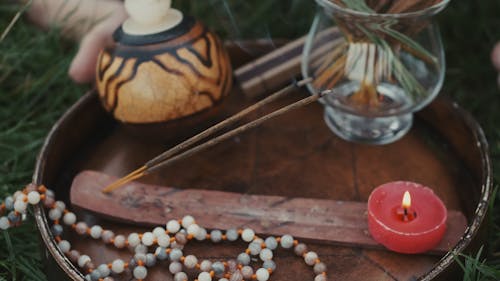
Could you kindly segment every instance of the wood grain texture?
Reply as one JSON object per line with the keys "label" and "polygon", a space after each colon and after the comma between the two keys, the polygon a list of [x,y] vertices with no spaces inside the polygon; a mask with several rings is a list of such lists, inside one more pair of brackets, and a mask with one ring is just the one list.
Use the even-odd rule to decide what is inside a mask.
{"label": "wood grain texture", "polygon": [[[349,143],[335,137],[324,124],[321,105],[315,104],[269,122],[253,131],[234,138],[209,150],[143,179],[143,183],[184,188],[225,191],[248,195],[261,195],[364,202],[374,186],[392,180],[412,180],[432,187],[449,208],[462,211],[467,217],[468,227],[461,241],[455,247],[453,251],[474,253],[485,242],[488,224],[483,223],[492,186],[492,176],[486,140],[478,125],[471,116],[445,98],[439,98],[417,115],[411,132],[395,144],[374,147]],[[90,92],[65,114],[50,133],[37,162],[33,180],[38,184],[45,184],[55,190],[59,198],[69,204],[69,188],[74,177],[81,171],[90,169],[116,176],[122,176],[186,137],[179,134],[178,128],[156,130],[156,134],[171,134],[173,138],[165,140],[156,137],[132,134],[103,111],[95,92]],[[318,252],[329,268],[330,280],[372,281],[459,280],[463,274],[453,261],[453,254],[440,257],[432,255],[403,255],[385,251],[332,245],[321,243],[309,243],[309,248]],[[35,216],[46,250],[43,257],[47,265],[47,273],[52,279],[64,281],[84,280],[78,269],[64,258],[51,234],[43,209],[35,207]],[[301,259],[287,251],[277,251],[275,259],[279,267],[270,280],[312,280],[314,275]],[[90,254],[98,264],[120,258],[128,261],[132,254],[127,250],[120,251],[91,239],[67,235],[73,247],[81,252]],[[200,258],[219,259],[235,258],[244,248],[244,244],[228,244],[192,243],[186,250]],[[115,222],[72,206],[82,220],[90,224],[98,223],[121,234],[127,234],[133,231],[148,232],[149,228]],[[221,113],[228,117],[253,102],[244,99],[235,87]],[[165,263],[148,272],[148,280],[173,281]],[[233,46],[229,50],[238,65],[249,62],[253,55]],[[295,92],[290,99],[264,109],[262,114],[290,102],[293,97],[307,96],[306,92]],[[206,128],[210,124],[196,123],[189,127],[192,133]],[[251,42],[251,50],[265,50],[260,42]],[[118,281],[130,280],[131,276],[122,276]]]}
{"label": "wood grain texture", "polygon": [[[467,168],[441,133],[418,118],[412,132],[397,143],[383,147],[352,144],[336,138],[323,123],[321,105],[313,104],[264,124],[255,130],[234,138],[192,157],[142,179],[142,183],[176,187],[183,189],[210,190],[220,192],[235,192],[246,196],[261,195],[342,201],[365,201],[371,189],[377,185],[390,180],[410,179],[432,187],[440,196],[449,189],[442,199],[449,208],[468,211],[476,202],[474,190],[479,188],[474,171]],[[43,158],[45,183],[53,187],[58,194],[69,196],[71,182],[78,172],[90,169],[116,176],[122,176],[180,140],[166,142],[155,139],[132,137],[120,124],[116,124],[102,113],[95,114],[83,119],[74,114],[68,116],[72,121],[64,124],[64,130],[52,137],[52,148]],[[351,280],[368,281],[391,280],[406,281],[426,277],[441,257],[433,255],[403,255],[385,251],[335,245],[322,243],[308,243],[311,249],[317,251],[328,266],[333,280]],[[302,260],[287,251],[278,251],[275,259],[279,267],[287,270],[277,270],[271,280],[309,280],[313,278],[312,272],[304,265]],[[117,250],[90,239],[68,236],[73,246],[78,250],[94,256],[96,264],[113,260],[118,257],[128,260],[131,252]],[[201,258],[224,259],[234,257],[245,248],[245,244],[223,244],[215,246],[209,243],[193,243],[187,250]],[[72,206],[83,220],[90,224],[98,223],[121,234],[127,234],[133,231],[147,231],[151,228],[113,221]],[[173,280],[166,266],[160,266],[149,272],[149,280]],[[441,120],[455,116],[444,103],[437,109],[430,111],[431,120]],[[247,105],[238,96],[230,96],[228,106],[224,109],[230,114]],[[264,109],[263,114],[308,94],[304,92],[295,92],[288,98]],[[96,112],[100,107],[95,100],[79,106],[83,112]],[[461,274],[459,270],[444,276],[442,280],[452,280]],[[74,132],[75,123],[86,130]],[[463,128],[457,114],[456,127]],[[467,212],[468,222],[472,220],[474,215]],[[472,146],[464,142],[469,138],[463,138],[463,145]],[[130,280],[124,277],[117,280]]]}
{"label": "wood grain texture", "polygon": [[[118,178],[94,171],[83,171],[75,177],[71,188],[70,199],[73,205],[105,217],[115,219],[122,222],[148,226],[164,225],[168,220],[180,218],[187,214],[193,215],[201,225],[209,229],[252,228],[258,233],[268,235],[277,235],[292,234],[296,237],[310,241],[356,247],[383,248],[370,237],[368,230],[366,212],[366,202],[341,201],[320,199],[297,198],[241,194],[221,191],[182,189],[143,184],[136,182],[132,182],[110,194],[101,193],[102,188]],[[450,210],[448,214],[447,231],[441,242],[432,252],[438,256],[448,252],[459,240],[466,228],[466,219],[461,212]]]}
{"label": "wood grain texture", "polygon": [[[250,98],[255,98],[273,91],[278,88],[295,81],[301,70],[302,54],[307,35],[286,44],[261,57],[242,66],[234,71],[234,75],[236,80],[246,96]],[[315,40],[317,44],[322,46],[314,52],[314,56],[310,58],[313,63],[318,63],[328,65],[337,58],[327,53],[331,47],[337,45],[346,44],[338,28],[332,27],[321,32]]]}

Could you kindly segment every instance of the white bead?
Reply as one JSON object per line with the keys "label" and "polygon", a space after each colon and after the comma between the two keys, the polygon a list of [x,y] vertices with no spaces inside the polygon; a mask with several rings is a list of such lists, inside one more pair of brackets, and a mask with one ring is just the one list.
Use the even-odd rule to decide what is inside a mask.
{"label": "white bead", "polygon": [[171,220],[167,223],[166,228],[169,233],[177,233],[180,229],[180,225],[178,221],[174,220]]}
{"label": "white bead", "polygon": [[78,259],[78,266],[81,268],[83,268],[87,263],[91,261],[91,258],[89,256],[85,255],[81,255]]}
{"label": "white bead", "polygon": [[241,235],[243,241],[244,240],[246,242],[251,242],[254,238],[255,236],[255,232],[251,229],[248,228],[244,230],[243,231]]}
{"label": "white bead", "polygon": [[48,214],[49,218],[49,219],[53,221],[58,220],[62,217],[62,213],[59,209],[55,208],[53,209],[51,209]]}
{"label": "white bead", "polygon": [[27,206],[26,202],[25,202],[22,200],[16,200],[14,204],[14,210],[20,213],[24,213],[26,210]]}
{"label": "white bead", "polygon": [[271,237],[266,238],[265,241],[266,247],[270,249],[270,250],[274,250],[276,249],[278,244],[276,238],[271,236]]}
{"label": "white bead", "polygon": [[186,273],[184,272],[179,272],[174,275],[174,281],[187,281],[188,279],[188,277]]}
{"label": "white bead", "polygon": [[163,234],[158,236],[157,238],[157,242],[160,247],[164,247],[165,248],[169,246],[170,244],[170,237],[167,235],[163,233]]}
{"label": "white bead", "polygon": [[231,241],[235,241],[237,240],[239,235],[237,230],[235,229],[230,229],[226,231],[226,234],[227,240],[233,242]]}
{"label": "white bead", "polygon": [[191,235],[195,236],[199,235],[200,227],[196,224],[190,224],[188,228],[187,229],[187,233]]}
{"label": "white bead", "polygon": [[198,232],[195,237],[196,240],[201,241],[205,240],[207,236],[207,232],[205,228],[200,227],[199,231]]}
{"label": "white bead", "polygon": [[139,237],[140,236],[136,233],[131,233],[128,237],[128,242],[129,246],[134,247],[135,247],[140,244],[141,240]]}
{"label": "white bead", "polygon": [[76,223],[76,219],[77,219],[75,214],[71,212],[67,212],[69,213],[64,214],[63,219],[64,224],[68,225],[72,225]]}
{"label": "white bead", "polygon": [[13,208],[14,200],[12,196],[9,196],[5,198],[4,202],[6,209],[10,211],[14,209]]}
{"label": "white bead", "polygon": [[195,223],[195,219],[191,216],[187,215],[189,216],[185,216],[182,220],[182,226],[187,229],[189,226]]}
{"label": "white bead", "polygon": [[207,272],[201,272],[198,276],[198,281],[212,281],[212,279],[211,275]]}
{"label": "white bead", "polygon": [[135,279],[142,280],[146,278],[147,274],[147,269],[143,266],[136,266],[138,267],[134,268],[133,273]]}
{"label": "white bead", "polygon": [[314,279],[314,281],[325,281],[327,280],[326,275],[320,274],[318,274]]}
{"label": "white bead", "polygon": [[32,191],[28,193],[27,198],[28,196],[28,201],[31,205],[35,205],[39,203],[40,201],[40,196],[39,192],[35,191]]}
{"label": "white bead", "polygon": [[259,255],[260,259],[263,261],[271,260],[273,257],[273,253],[270,249],[264,248],[266,249],[262,249]]}
{"label": "white bead", "polygon": [[229,280],[225,278],[222,278],[217,281],[229,281]]}
{"label": "white bead", "polygon": [[142,242],[145,246],[149,246],[153,245],[155,238],[154,234],[150,232],[145,232],[142,237]]}
{"label": "white bead", "polygon": [[268,270],[263,268],[259,268],[256,272],[256,277],[258,281],[266,281],[268,280],[270,275]]}
{"label": "white bead", "polygon": [[133,249],[136,254],[143,254],[145,255],[148,251],[148,247],[142,244],[137,245],[134,249]]}
{"label": "white bead", "polygon": [[311,266],[315,264],[317,259],[318,259],[318,255],[315,252],[311,251],[309,252],[307,252],[304,257],[304,260],[306,264]]}
{"label": "white bead", "polygon": [[55,208],[59,209],[62,213],[66,208],[66,204],[64,202],[60,201],[56,201],[55,204]]}
{"label": "white bead", "polygon": [[5,217],[0,217],[0,228],[1,230],[5,230],[9,228],[10,227],[10,223],[7,217],[3,216]]}
{"label": "white bead", "polygon": [[200,270],[206,272],[210,272],[212,268],[212,262],[208,260],[203,260],[200,264]]}
{"label": "white bead", "polygon": [[117,259],[113,261],[112,264],[111,270],[115,273],[119,274],[123,272],[124,270],[124,263],[121,259]]}
{"label": "white bead", "polygon": [[264,242],[264,240],[260,238],[256,238],[251,242],[254,243],[263,244]]}
{"label": "white bead", "polygon": [[254,272],[253,268],[251,266],[245,265],[247,266],[243,266],[240,270],[242,275],[245,280],[249,280],[251,279]]}
{"label": "white bead", "polygon": [[248,247],[248,248],[250,251],[251,255],[256,255],[260,253],[262,249],[261,243],[255,242],[255,241],[251,243],[250,243]]}
{"label": "white bead", "polygon": [[71,249],[71,245],[68,241],[64,240],[63,240],[58,243],[58,245],[59,249],[64,253],[68,253]]}
{"label": "white bead", "polygon": [[193,255],[187,255],[184,260],[184,264],[186,268],[191,269],[195,267],[198,261],[196,257]]}
{"label": "white bead", "polygon": [[290,235],[285,235],[281,237],[281,239],[280,243],[283,248],[288,249],[292,247],[293,247],[294,242],[294,238]]}
{"label": "white bead", "polygon": [[124,248],[126,243],[125,244],[126,240],[125,237],[122,235],[118,235],[114,238],[114,242],[113,243],[115,247],[119,249]]}
{"label": "white bead", "polygon": [[141,262],[145,263],[146,259],[146,254],[144,253],[137,253],[135,254],[133,259],[137,262],[141,261]]}
{"label": "white bead", "polygon": [[95,239],[100,239],[101,235],[103,230],[101,226],[97,225],[95,225],[90,228],[90,236]]}
{"label": "white bead", "polygon": [[101,273],[101,277],[103,278],[110,275],[111,273],[111,271],[107,264],[102,264],[98,266],[96,270],[97,270]]}
{"label": "white bead", "polygon": [[20,191],[16,191],[13,195],[14,196],[12,196],[14,200],[16,200],[20,199],[21,201],[24,200],[25,195],[24,193]]}
{"label": "white bead", "polygon": [[183,255],[183,254],[182,250],[173,248],[171,252],[170,251],[169,257],[171,261],[179,261]]}
{"label": "white bead", "polygon": [[162,227],[158,227],[154,228],[154,229],[152,233],[157,237],[159,237],[161,235],[165,234],[165,229]]}
{"label": "white bead", "polygon": [[175,275],[177,273],[182,271],[182,264],[178,262],[174,261],[175,262],[171,262],[169,266],[169,270],[171,273]]}
{"label": "white bead", "polygon": [[55,196],[55,194],[53,190],[49,189],[47,189],[45,193],[46,196],[54,198]]}

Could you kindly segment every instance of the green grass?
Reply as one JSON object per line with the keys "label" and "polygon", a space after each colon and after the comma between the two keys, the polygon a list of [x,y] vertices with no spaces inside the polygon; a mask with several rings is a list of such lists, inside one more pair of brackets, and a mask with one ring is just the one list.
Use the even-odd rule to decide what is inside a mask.
{"label": "green grass", "polygon": [[464,272],[464,276],[463,281],[488,280],[497,280],[500,275],[500,271],[496,268],[487,264],[485,259],[482,256],[483,248],[481,248],[475,256],[459,255],[461,256],[456,258],[456,262],[457,262]]}
{"label": "green grass", "polygon": [[[21,18],[0,45],[0,198],[22,187],[31,180],[37,153],[50,127],[69,106],[89,88],[77,86],[68,79],[66,72],[77,45],[61,39],[56,29],[46,32],[39,31]],[[468,1],[451,1],[450,6],[438,18],[446,47],[447,63],[447,74],[443,92],[451,96],[474,115],[484,128],[490,143],[496,186],[500,181],[500,121],[500,93],[495,83],[496,74],[489,60],[489,53],[495,41],[500,39],[500,0]],[[290,38],[305,34],[315,10],[313,0],[290,0],[284,6],[280,0],[231,1],[211,0],[207,1],[175,1],[186,11],[203,18],[206,23],[226,37],[232,39],[259,38]],[[30,221],[23,226],[0,233],[0,280],[46,280],[41,263],[37,233],[34,224]],[[500,280],[500,207],[492,205],[491,238],[482,255],[457,256],[464,268],[464,280]],[[5,29],[20,7],[16,5],[0,3],[0,34]],[[229,23],[235,23],[238,28],[230,27]]]}
{"label": "green grass", "polygon": [[[37,154],[50,127],[64,111],[84,93],[85,87],[77,87],[67,78],[66,71],[75,49],[74,44],[62,41],[56,29],[45,33],[32,27],[21,19],[12,29],[0,46],[0,199],[30,182]],[[46,280],[41,263],[40,247],[35,224],[31,221],[20,227],[0,233],[0,280]],[[0,30],[4,30],[19,8],[14,5],[0,4]]]}

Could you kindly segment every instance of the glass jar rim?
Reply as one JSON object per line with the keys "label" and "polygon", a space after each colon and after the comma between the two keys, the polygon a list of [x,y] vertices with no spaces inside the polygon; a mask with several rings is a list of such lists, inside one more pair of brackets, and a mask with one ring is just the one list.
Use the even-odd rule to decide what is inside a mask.
{"label": "glass jar rim", "polygon": [[363,12],[340,6],[331,0],[316,0],[317,4],[324,8],[329,9],[346,14],[354,16],[370,17],[377,18],[392,18],[396,19],[403,18],[409,18],[425,16],[432,16],[438,13],[444,9],[451,0],[443,0],[433,5],[420,10],[410,12],[400,13],[371,13]]}

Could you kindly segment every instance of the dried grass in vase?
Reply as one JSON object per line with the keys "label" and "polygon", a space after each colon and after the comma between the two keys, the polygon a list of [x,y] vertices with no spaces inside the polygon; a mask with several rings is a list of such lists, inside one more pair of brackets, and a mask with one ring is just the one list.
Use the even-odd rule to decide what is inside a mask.
{"label": "dried grass in vase", "polygon": [[379,85],[397,85],[398,89],[390,89],[385,91],[397,91],[404,92],[405,96],[413,102],[425,99],[438,83],[428,76],[438,76],[443,65],[435,51],[431,50],[436,40],[440,42],[440,38],[434,34],[431,25],[431,16],[441,10],[432,11],[443,0],[331,0],[333,8],[325,7],[329,16],[335,23],[344,37],[345,41],[338,44],[311,63],[312,75],[315,79],[313,84],[316,89],[334,89],[346,81],[356,81],[360,86],[348,95],[343,94],[343,102],[350,106],[375,109],[399,106],[403,101],[399,102],[390,95],[382,93]]}

